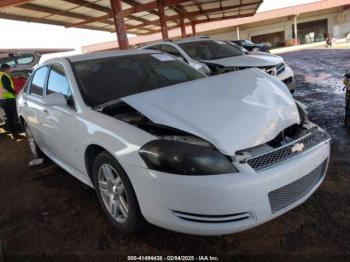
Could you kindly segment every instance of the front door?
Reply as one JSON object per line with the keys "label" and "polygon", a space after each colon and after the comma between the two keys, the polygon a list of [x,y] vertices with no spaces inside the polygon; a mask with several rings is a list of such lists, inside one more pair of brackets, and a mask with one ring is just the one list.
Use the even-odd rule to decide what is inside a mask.
{"label": "front door", "polygon": [[63,66],[56,64],[51,66],[47,82],[46,95],[49,95],[53,93],[60,93],[64,95],[67,101],[67,106],[50,106],[46,105],[46,115],[44,120],[45,143],[49,149],[50,153],[54,155],[54,157],[73,168],[77,169],[76,160],[77,157],[75,144],[77,134],[74,129],[74,125],[77,113],[75,107],[70,85]]}

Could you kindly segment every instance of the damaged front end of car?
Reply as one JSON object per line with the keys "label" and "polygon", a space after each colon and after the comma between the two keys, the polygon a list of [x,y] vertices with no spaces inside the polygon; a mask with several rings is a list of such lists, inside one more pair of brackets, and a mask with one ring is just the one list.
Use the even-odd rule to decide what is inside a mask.
{"label": "damaged front end of car", "polygon": [[150,169],[173,174],[182,175],[214,175],[219,174],[234,173],[238,172],[237,168],[233,165],[231,158],[222,154],[209,142],[201,138],[184,131],[172,127],[154,123],[142,114],[121,100],[116,104],[103,108],[100,112],[141,129],[157,138],[147,143],[140,148],[139,153],[141,157]]}

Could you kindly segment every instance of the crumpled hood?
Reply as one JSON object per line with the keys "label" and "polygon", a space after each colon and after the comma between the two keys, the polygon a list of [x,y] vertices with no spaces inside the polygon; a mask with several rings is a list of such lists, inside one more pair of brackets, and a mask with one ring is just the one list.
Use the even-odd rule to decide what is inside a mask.
{"label": "crumpled hood", "polygon": [[300,122],[299,115],[295,102],[286,86],[279,81],[257,69],[248,69],[203,79],[183,83],[150,91],[126,97],[122,100],[140,112],[155,123],[173,127],[191,133],[208,141],[224,154],[233,155],[237,151],[265,143],[275,138],[281,131],[290,126]]}
{"label": "crumpled hood", "polygon": [[239,67],[261,67],[274,66],[283,62],[283,58],[281,57],[266,53],[262,54],[254,52],[246,55],[235,56],[221,59],[211,60],[201,60],[202,62],[207,63],[217,64],[226,67],[232,67],[230,66]]}

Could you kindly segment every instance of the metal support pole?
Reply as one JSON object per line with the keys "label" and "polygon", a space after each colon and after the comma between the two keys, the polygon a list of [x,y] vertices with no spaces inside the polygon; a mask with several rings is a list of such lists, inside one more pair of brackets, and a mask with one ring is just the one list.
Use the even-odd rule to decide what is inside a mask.
{"label": "metal support pole", "polygon": [[196,30],[196,24],[192,22],[191,24],[192,28],[192,36],[196,36],[197,35]]}
{"label": "metal support pole", "polygon": [[297,16],[294,16],[294,34],[295,32],[294,37],[294,45],[298,45],[298,33],[297,20]]}
{"label": "metal support pole", "polygon": [[240,30],[238,26],[237,25],[236,32],[237,36],[237,40],[240,40]]}
{"label": "metal support pole", "polygon": [[164,39],[168,39],[168,31],[165,17],[164,6],[162,0],[157,0],[158,9],[160,22],[162,37]]}
{"label": "metal support pole", "polygon": [[122,10],[121,0],[110,0],[113,17],[115,24],[116,32],[119,45],[119,49],[124,50],[122,49],[127,49],[129,48],[129,44],[127,35],[126,28],[123,15]]}
{"label": "metal support pole", "polygon": [[186,38],[186,30],[183,16],[180,16],[180,22],[181,30],[181,34],[182,38]]}

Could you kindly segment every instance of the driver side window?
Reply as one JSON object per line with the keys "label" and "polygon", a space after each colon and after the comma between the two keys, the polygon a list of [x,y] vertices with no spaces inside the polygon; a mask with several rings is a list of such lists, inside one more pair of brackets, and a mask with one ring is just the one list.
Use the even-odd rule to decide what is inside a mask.
{"label": "driver side window", "polygon": [[65,73],[64,68],[60,65],[56,64],[51,67],[48,80],[47,89],[47,95],[54,93],[60,93],[64,95],[67,101],[68,106],[74,108],[74,103],[70,85],[67,77]]}

